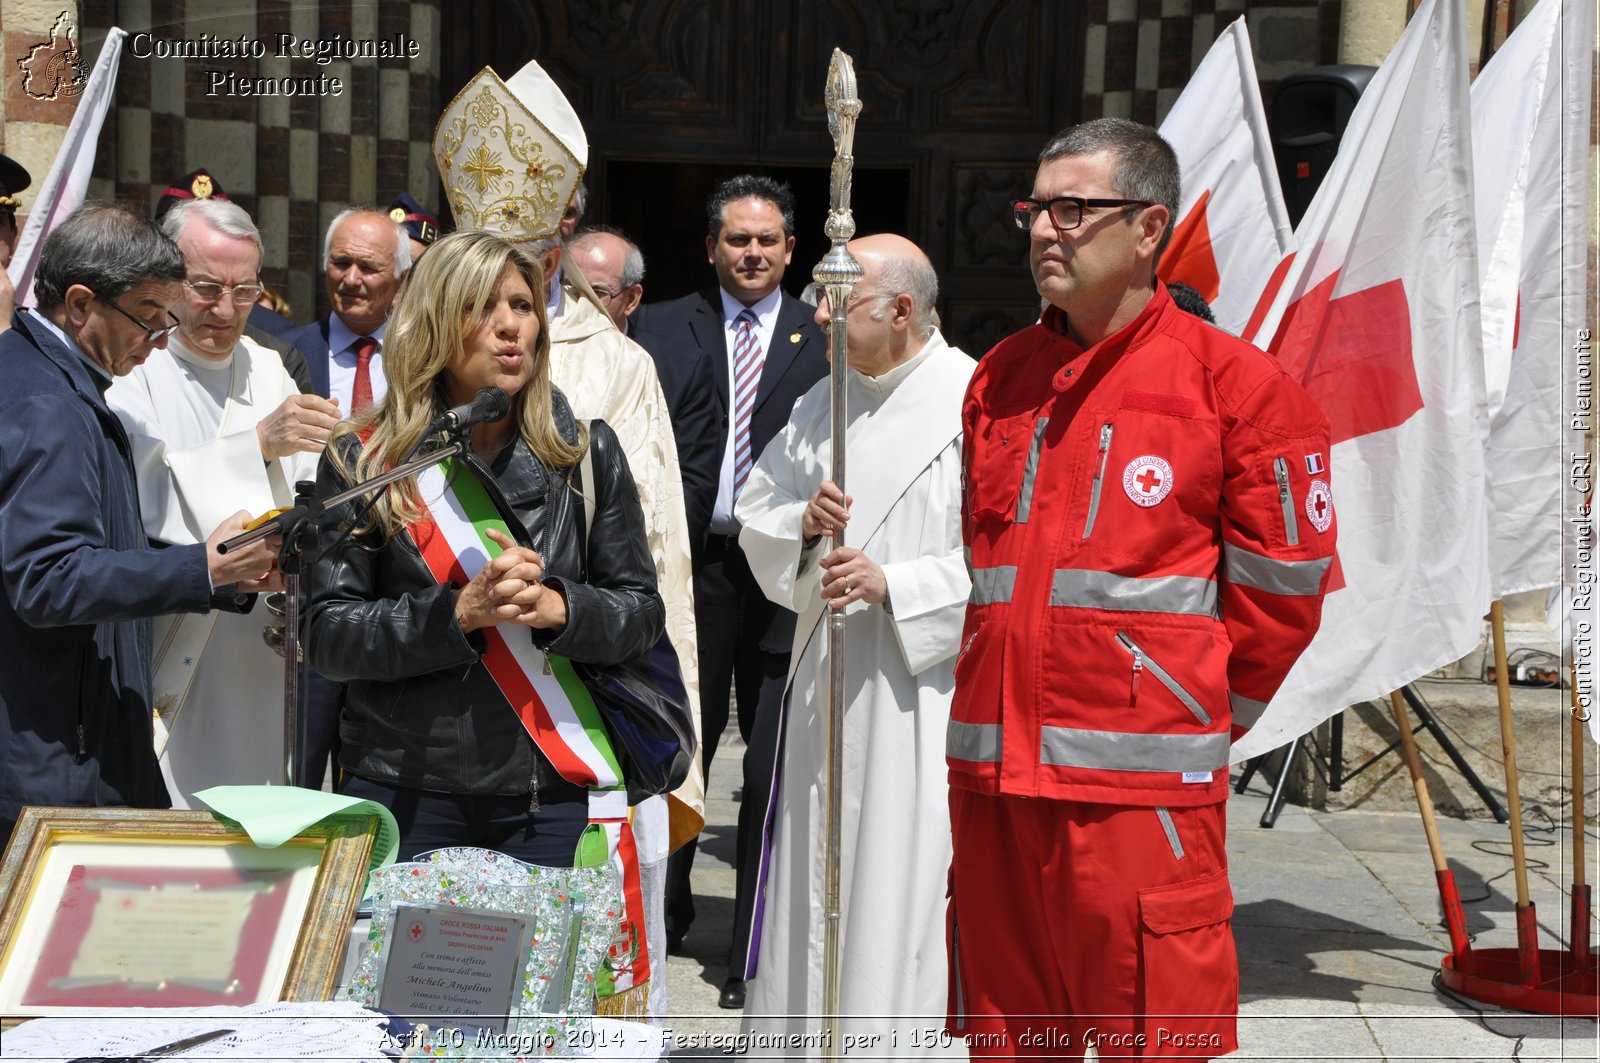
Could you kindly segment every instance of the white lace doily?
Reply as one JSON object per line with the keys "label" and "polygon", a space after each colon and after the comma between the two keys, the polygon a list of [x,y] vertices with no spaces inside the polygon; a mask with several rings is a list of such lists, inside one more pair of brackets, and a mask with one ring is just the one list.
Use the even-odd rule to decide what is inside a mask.
{"label": "white lace doily", "polygon": [[[205,1043],[186,1053],[161,1057],[165,1061],[235,1059],[256,1061],[339,1058],[370,1063],[392,1063],[399,1055],[387,1033],[384,1016],[353,1003],[341,1002],[279,1002],[243,1006],[188,1009],[127,1008],[112,1013],[36,1018],[4,1033],[3,1058],[68,1060],[84,1056],[134,1056],[188,1037],[227,1027],[235,1033]],[[383,1053],[387,1044],[393,1055]]]}

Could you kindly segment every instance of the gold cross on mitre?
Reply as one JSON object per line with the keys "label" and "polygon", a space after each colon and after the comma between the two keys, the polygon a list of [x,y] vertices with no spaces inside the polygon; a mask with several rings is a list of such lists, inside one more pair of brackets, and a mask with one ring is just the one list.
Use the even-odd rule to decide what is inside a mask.
{"label": "gold cross on mitre", "polygon": [[487,231],[514,241],[535,240],[558,232],[562,215],[582,179],[588,156],[588,140],[575,111],[557,86],[537,63],[528,63],[506,83],[487,66],[466,84],[441,114],[433,140],[434,155],[459,229]]}

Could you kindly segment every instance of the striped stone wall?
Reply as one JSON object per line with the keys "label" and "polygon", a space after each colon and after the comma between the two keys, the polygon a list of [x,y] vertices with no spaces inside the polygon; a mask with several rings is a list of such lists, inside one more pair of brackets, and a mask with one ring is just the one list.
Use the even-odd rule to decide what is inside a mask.
{"label": "striped stone wall", "polygon": [[[437,1],[374,3],[369,0],[334,0],[313,5],[272,0],[250,3],[233,0],[82,0],[84,35],[100,38],[113,23],[133,33],[123,54],[115,112],[102,132],[92,192],[153,207],[164,186],[199,166],[210,170],[233,199],[253,215],[263,233],[266,255],[263,277],[288,297],[301,321],[326,312],[319,269],[322,234],[332,216],[350,203],[387,203],[402,191],[434,206],[438,187],[428,146],[441,104],[438,76],[440,5]],[[348,42],[389,42],[393,56],[343,57]],[[217,54],[219,38],[260,54]],[[315,50],[325,44],[335,49],[324,63]],[[197,48],[212,54],[181,54]]]}
{"label": "striped stone wall", "polygon": [[1088,20],[1085,47],[1084,117],[1125,117],[1155,125],[1160,122],[1219,33],[1241,15],[1247,18],[1264,98],[1268,100],[1278,79],[1295,70],[1337,62],[1340,14],[1346,0],[1278,0],[1269,4],[1247,0],[1087,0]]}

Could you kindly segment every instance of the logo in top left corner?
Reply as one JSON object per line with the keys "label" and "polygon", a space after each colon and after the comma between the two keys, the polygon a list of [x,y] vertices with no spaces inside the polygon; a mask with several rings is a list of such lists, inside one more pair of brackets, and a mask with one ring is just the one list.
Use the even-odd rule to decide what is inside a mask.
{"label": "logo in top left corner", "polygon": [[58,15],[47,42],[33,45],[17,63],[22,73],[22,88],[25,94],[36,100],[52,101],[75,96],[82,91],[87,81],[87,68],[78,44],[78,28],[68,12],[63,11]]}

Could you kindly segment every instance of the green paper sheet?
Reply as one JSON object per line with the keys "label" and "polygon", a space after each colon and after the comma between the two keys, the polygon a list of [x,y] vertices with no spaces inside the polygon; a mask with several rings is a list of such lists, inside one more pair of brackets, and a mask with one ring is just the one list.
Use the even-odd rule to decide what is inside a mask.
{"label": "green paper sheet", "polygon": [[397,823],[389,809],[375,802],[332,793],[291,786],[254,785],[229,785],[214,787],[195,793],[194,798],[209,806],[216,814],[238,823],[259,847],[273,848],[298,835],[308,827],[330,816],[342,813],[378,814],[380,822],[368,871],[394,863],[399,839]]}

